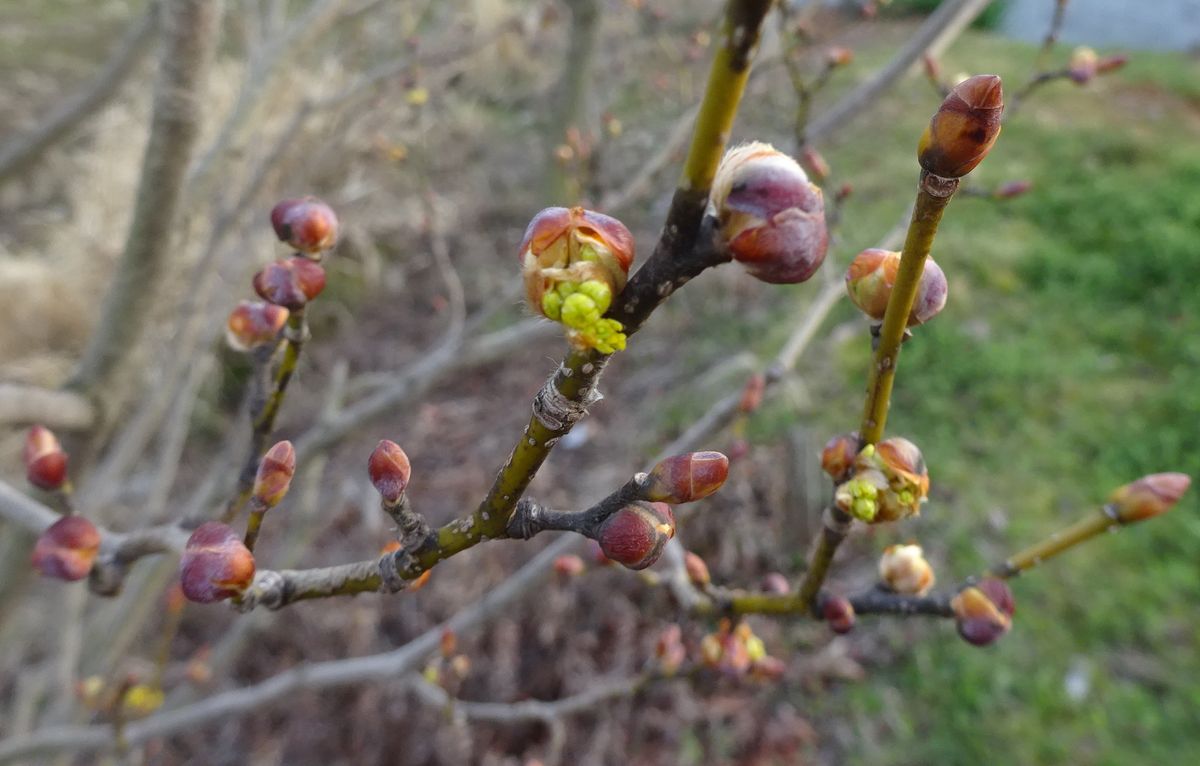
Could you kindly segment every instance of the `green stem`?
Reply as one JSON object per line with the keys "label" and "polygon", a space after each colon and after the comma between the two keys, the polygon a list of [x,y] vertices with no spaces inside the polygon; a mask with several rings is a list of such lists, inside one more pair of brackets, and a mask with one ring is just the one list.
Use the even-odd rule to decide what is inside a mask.
{"label": "green stem", "polygon": [[1069,526],[1052,534],[1043,540],[1024,549],[991,568],[989,575],[1005,578],[1014,577],[1106,531],[1122,525],[1120,518],[1112,507],[1107,505]]}

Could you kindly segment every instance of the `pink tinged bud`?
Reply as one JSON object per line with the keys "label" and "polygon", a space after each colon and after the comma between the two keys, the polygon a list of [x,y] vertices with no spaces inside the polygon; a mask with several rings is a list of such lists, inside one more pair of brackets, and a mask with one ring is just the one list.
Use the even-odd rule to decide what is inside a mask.
{"label": "pink tinged bud", "polygon": [[32,567],[44,576],[69,581],[77,581],[87,576],[99,551],[101,537],[95,526],[85,518],[73,515],[61,518],[45,530],[36,541],[31,559]]}
{"label": "pink tinged bud", "polygon": [[850,469],[861,448],[861,440],[857,431],[832,437],[826,444],[821,455],[821,464],[824,471],[836,481],[840,481]]}
{"label": "pink tinged bud", "polygon": [[802,160],[804,168],[808,170],[817,181],[824,181],[831,173],[831,169],[828,163],[820,152],[810,147],[806,147],[802,153]]}
{"label": "pink tinged bud", "polygon": [[737,411],[745,415],[754,412],[761,406],[765,392],[766,382],[765,377],[761,374],[756,373],[749,378],[743,388]]}
{"label": "pink tinged bud", "polygon": [[457,636],[453,630],[446,628],[441,634],[439,642],[439,650],[443,658],[449,658],[455,654],[457,650]]}
{"label": "pink tinged bud", "polygon": [[920,165],[931,174],[946,178],[956,178],[966,175],[982,161],[994,144],[1000,132],[1003,109],[1002,79],[995,75],[978,75],[969,78],[956,85],[933,116],[919,142],[918,157]]}
{"label": "pink tinged bud", "polygon": [[519,248],[519,253],[529,306],[534,312],[543,313],[543,295],[564,282],[582,283],[591,280],[600,281],[607,285],[615,297],[624,287],[628,272],[634,260],[635,248],[633,236],[625,225],[615,218],[579,207],[551,207],[540,211],[528,225]]}
{"label": "pink tinged bud", "polygon": [[833,46],[826,50],[826,60],[829,66],[834,67],[847,65],[853,61],[854,55],[853,51],[849,48],[838,46]]}
{"label": "pink tinged bud", "polygon": [[191,601],[201,603],[211,603],[239,596],[251,585],[255,572],[255,559],[243,543],[240,535],[227,525],[215,522],[208,522],[197,528],[188,540],[180,562],[180,581],[184,595]]}
{"label": "pink tinged bud", "polygon": [[921,547],[917,545],[892,545],[885,549],[879,561],[879,573],[881,581],[894,592],[907,595],[924,595],[931,589],[935,581],[933,569],[924,557]]}
{"label": "pink tinged bud", "polygon": [[266,452],[259,465],[252,491],[254,499],[267,508],[272,508],[279,504],[288,492],[295,470],[296,461],[294,448],[291,442],[286,440],[277,443]]}
{"label": "pink tinged bud", "polygon": [[[902,254],[898,252],[872,248],[861,252],[853,259],[845,278],[848,295],[853,303],[869,317],[877,321],[882,321],[894,286]],[[907,322],[908,327],[920,325],[932,318],[944,308],[948,294],[948,285],[944,272],[932,258],[926,258],[917,294]]]}
{"label": "pink tinged bud", "polygon": [[664,673],[668,675],[674,674],[682,665],[686,658],[686,650],[683,644],[681,628],[676,624],[671,624],[662,631],[656,641],[655,654]]}
{"label": "pink tinged bud", "polygon": [[1099,58],[1093,49],[1086,47],[1078,47],[1073,51],[1068,64],[1068,75],[1072,81],[1079,85],[1083,85],[1091,81],[1098,73]]}
{"label": "pink tinged bud", "polygon": [[1006,182],[997,187],[993,194],[996,199],[1011,199],[1025,194],[1032,189],[1033,183],[1028,180],[1020,179]]}
{"label": "pink tinged bud", "polygon": [[326,279],[324,269],[318,264],[303,257],[294,257],[288,259],[278,260],[256,274],[253,279],[253,286],[258,295],[268,302],[294,311],[303,307],[321,293],[325,286]]}
{"label": "pink tinged bud", "polygon": [[675,504],[689,503],[711,495],[722,486],[728,476],[729,460],[723,453],[712,451],[703,451],[683,454],[664,459],[653,468],[649,475],[649,483],[645,499]]}
{"label": "pink tinged bud", "polygon": [[1152,518],[1169,511],[1189,488],[1191,480],[1188,475],[1180,473],[1159,473],[1145,476],[1114,491],[1109,499],[1112,508],[1122,523],[1131,523]]}
{"label": "pink tinged bud", "polygon": [[411,465],[407,455],[395,442],[386,439],[380,441],[369,458],[368,467],[370,478],[375,488],[379,492],[385,503],[392,505],[399,503],[409,483],[411,475]]}
{"label": "pink tinged bud", "polygon": [[689,551],[685,553],[685,568],[689,579],[693,585],[699,588],[707,587],[711,582],[711,578],[709,570],[704,560],[698,555]]}
{"label": "pink tinged bud", "polygon": [[664,503],[636,501],[622,508],[603,521],[596,531],[595,537],[605,557],[634,570],[642,570],[656,562],[666,544],[674,535],[675,529],[674,518],[669,506]]}
{"label": "pink tinged bud", "polygon": [[565,554],[556,558],[553,563],[553,568],[556,574],[562,577],[573,577],[581,575],[585,570],[586,566],[583,560],[578,555],[570,554]]}
{"label": "pink tinged bud", "polygon": [[283,242],[303,253],[314,254],[330,249],[335,245],[338,237],[339,223],[336,214],[327,204],[315,197],[309,196],[304,198],[283,200],[275,205],[270,214],[271,223],[278,238]]}
{"label": "pink tinged bud", "polygon": [[824,599],[821,608],[823,618],[834,632],[841,634],[849,633],[854,627],[856,619],[855,611],[850,601],[843,597],[831,596]]}
{"label": "pink tinged bud", "polygon": [[785,595],[790,592],[790,585],[786,577],[780,573],[776,572],[772,572],[764,575],[760,583],[760,587],[763,592],[770,594]]}
{"label": "pink tinged bud", "polygon": [[287,308],[269,303],[243,300],[229,315],[226,327],[226,339],[229,346],[238,352],[244,352],[276,341],[290,314]]}
{"label": "pink tinged bud", "polygon": [[57,490],[63,486],[67,478],[67,454],[63,451],[59,441],[53,432],[41,425],[35,425],[27,432],[23,450],[23,458],[28,482],[37,488],[49,491]]}
{"label": "pink tinged bud", "polygon": [[1119,54],[1117,55],[1112,55],[1100,58],[1096,65],[1096,70],[1097,74],[1106,74],[1124,67],[1128,62],[1130,58],[1126,55]]}
{"label": "pink tinged bud", "polygon": [[822,191],[812,183],[796,161],[767,144],[751,143],[729,150],[718,168],[710,197],[710,206],[720,225],[720,234],[732,258],[744,265],[752,276],[768,283],[796,283],[808,280],[824,261],[828,244]]}
{"label": "pink tinged bud", "polygon": [[964,588],[951,601],[951,607],[955,615],[958,632],[967,642],[977,646],[988,645],[1004,635],[1011,627],[1015,604],[1008,586],[1003,581],[993,578],[986,578],[975,586]]}

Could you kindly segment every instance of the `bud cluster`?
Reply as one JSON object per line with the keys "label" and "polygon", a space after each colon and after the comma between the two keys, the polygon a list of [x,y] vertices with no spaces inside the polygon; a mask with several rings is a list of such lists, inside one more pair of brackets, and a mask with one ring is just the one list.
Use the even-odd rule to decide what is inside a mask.
{"label": "bud cluster", "polygon": [[778,680],[786,671],[786,664],[779,659],[768,655],[762,639],[754,634],[748,623],[740,622],[735,626],[727,619],[723,619],[716,631],[703,637],[700,644],[700,659],[703,664],[727,676],[736,678],[749,676],[758,680]]}
{"label": "bud cluster", "polygon": [[859,452],[853,463],[853,476],[835,489],[835,502],[841,510],[867,523],[874,523],[895,521],[919,514],[920,506],[926,499],[929,489],[929,477],[921,452],[913,443],[901,437],[892,437],[874,445],[868,445]]}

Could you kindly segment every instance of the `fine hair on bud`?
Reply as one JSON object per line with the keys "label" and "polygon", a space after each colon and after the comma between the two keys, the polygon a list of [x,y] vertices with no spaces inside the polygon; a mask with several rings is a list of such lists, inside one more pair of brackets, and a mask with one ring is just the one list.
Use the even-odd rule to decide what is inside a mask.
{"label": "fine hair on bud", "polygon": [[69,581],[76,581],[88,576],[99,550],[102,538],[95,526],[83,517],[73,515],[60,518],[40,535],[35,544],[31,559],[32,567],[44,576]]}
{"label": "fine hair on bud", "polygon": [[752,276],[764,282],[780,284],[804,282],[813,275],[824,261],[829,244],[822,190],[810,182],[805,172],[795,160],[768,144],[755,142],[737,147],[727,152],[718,167],[710,196],[710,213],[717,219],[720,239],[732,259],[742,264]]}
{"label": "fine hair on bud", "polygon": [[689,503],[711,495],[723,485],[728,475],[729,460],[723,453],[712,451],[702,451],[669,457],[657,464],[650,473],[646,499],[673,504]]}
{"label": "fine hair on bud", "polygon": [[331,207],[316,197],[307,196],[302,198],[282,200],[273,207],[270,214],[270,220],[275,233],[279,240],[305,254],[314,255],[330,249],[337,243],[340,222]]}
{"label": "fine hair on bud", "polygon": [[373,485],[386,504],[393,505],[400,502],[409,483],[411,475],[411,466],[408,456],[397,443],[384,439],[377,444],[368,461],[368,472]]}
{"label": "fine hair on bud", "polygon": [[185,596],[191,601],[199,603],[210,603],[238,597],[252,584],[256,569],[254,557],[237,533],[227,525],[216,522],[207,522],[196,529],[189,538],[180,561],[180,585]]}
{"label": "fine hair on bud", "polygon": [[993,146],[1000,132],[1003,109],[1002,79],[995,75],[977,75],[966,79],[953,88],[933,116],[919,142],[918,157],[921,167],[931,174],[944,178],[958,178],[967,174],[981,162]]}
{"label": "fine hair on bud", "polygon": [[25,468],[27,481],[32,485],[42,490],[51,491],[59,489],[66,483],[68,454],[64,452],[58,439],[53,432],[41,425],[34,425],[28,431],[24,442],[22,455]]}
{"label": "fine hair on bud", "polygon": [[639,570],[649,567],[657,561],[668,541],[674,536],[675,528],[674,516],[669,506],[661,502],[635,501],[623,507],[608,517],[597,526],[594,536],[604,556],[630,569]]}

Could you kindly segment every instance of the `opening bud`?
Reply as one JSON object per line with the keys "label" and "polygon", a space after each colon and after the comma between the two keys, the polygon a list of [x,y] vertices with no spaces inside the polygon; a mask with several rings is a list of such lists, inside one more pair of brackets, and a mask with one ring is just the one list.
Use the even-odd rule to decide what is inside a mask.
{"label": "opening bud", "polygon": [[229,316],[226,325],[226,339],[229,346],[236,351],[245,352],[276,341],[290,313],[286,308],[266,302],[242,300]]}
{"label": "opening bud", "polygon": [[935,581],[933,569],[923,555],[920,545],[910,544],[908,545],[893,545],[886,548],[879,561],[879,573],[881,581],[894,592],[907,595],[924,595],[931,589]]}
{"label": "opening bud", "polygon": [[850,470],[858,453],[861,449],[861,440],[859,435],[857,431],[839,435],[831,438],[824,447],[821,454],[821,468],[836,481],[840,481]]}
{"label": "opening bud", "polygon": [[1079,85],[1087,84],[1097,75],[1099,58],[1094,50],[1088,47],[1081,46],[1074,49],[1071,55],[1068,65],[1068,75],[1072,81]]}
{"label": "opening bud", "polygon": [[838,596],[829,596],[824,599],[821,608],[822,616],[834,632],[840,634],[849,633],[854,627],[856,620],[856,615],[852,604],[848,599]]}
{"label": "opening bud", "polygon": [[657,464],[650,473],[646,499],[674,504],[689,503],[711,495],[722,486],[728,476],[729,460],[723,453],[712,451],[702,451],[669,457]]}
{"label": "opening bud", "polygon": [[1001,79],[995,75],[978,75],[965,79],[954,87],[934,115],[919,142],[918,157],[920,165],[931,174],[945,178],[958,178],[967,174],[981,162],[993,146],[1000,132],[1003,100]]}
{"label": "opening bud", "polygon": [[391,506],[399,503],[402,498],[409,483],[411,474],[411,465],[407,455],[399,445],[387,439],[380,441],[369,458],[368,469],[371,481],[385,503]]}
{"label": "opening bud", "polygon": [[702,589],[708,586],[711,582],[711,578],[709,570],[704,560],[698,555],[689,551],[685,553],[685,568],[690,582],[695,586]]}
{"label": "opening bud", "polygon": [[180,582],[184,595],[191,601],[201,603],[212,603],[240,596],[252,583],[255,573],[255,559],[238,534],[229,526],[216,522],[207,522],[196,529],[188,539],[180,564]]}
{"label": "opening bud", "polygon": [[272,508],[279,504],[288,492],[295,470],[295,452],[291,442],[286,440],[275,444],[266,452],[259,465],[252,491],[253,497],[264,508]]}
{"label": "opening bud", "polygon": [[302,308],[321,293],[325,286],[326,280],[324,269],[318,264],[304,257],[295,257],[275,261],[253,277],[253,286],[258,295],[268,302],[294,311]]}
{"label": "opening bud", "polygon": [[682,665],[686,658],[686,650],[683,644],[681,628],[676,623],[666,626],[657,638],[655,648],[655,655],[664,674],[673,675]]}
{"label": "opening bud", "polygon": [[[852,302],[869,317],[877,321],[882,321],[894,286],[901,258],[900,252],[871,248],[859,253],[850,264],[845,279],[848,294]],[[932,258],[926,258],[914,303],[907,322],[908,327],[920,325],[937,315],[945,306],[948,295],[948,285],[944,272]]]}
{"label": "opening bud", "polygon": [[926,499],[929,489],[929,477],[921,451],[913,443],[901,437],[892,437],[874,445],[868,445],[856,456],[853,467],[854,476],[835,490],[835,501],[839,508],[865,522],[872,523],[896,521],[919,514],[920,506]]}
{"label": "opening bud", "polygon": [[68,455],[63,450],[59,441],[53,432],[41,425],[36,425],[31,427],[27,433],[23,448],[23,458],[28,482],[39,489],[50,491],[59,489],[65,484],[67,477],[67,463]]}
{"label": "opening bud", "polygon": [[767,283],[797,283],[809,280],[825,259],[828,243],[822,191],[812,183],[796,161],[768,144],[755,142],[735,148],[726,153],[718,168],[710,197],[710,207],[720,226],[719,233],[733,259],[743,264],[752,276]]}
{"label": "opening bud", "polygon": [[1114,491],[1109,499],[1112,508],[1122,523],[1131,523],[1155,517],[1169,511],[1189,488],[1191,480],[1188,475],[1181,473],[1159,473],[1145,476]]}
{"label": "opening bud", "polygon": [[73,515],[61,518],[41,533],[35,544],[31,559],[32,566],[43,576],[69,581],[77,581],[87,576],[99,551],[101,537],[95,526],[83,517]]}
{"label": "opening bud", "polygon": [[594,535],[604,556],[633,570],[639,570],[649,567],[656,562],[667,542],[674,536],[675,528],[674,518],[669,506],[664,503],[635,501],[617,511],[601,522]]}
{"label": "opening bud", "polygon": [[956,618],[957,629],[961,637],[969,643],[978,646],[988,645],[1004,635],[1011,628],[1012,616],[1015,611],[1015,603],[1008,587],[1002,580],[987,578],[976,585],[965,588],[951,600],[951,606]]}
{"label": "opening bud", "polygon": [[283,242],[303,253],[314,254],[330,249],[337,243],[339,224],[338,219],[331,207],[316,197],[307,196],[302,198],[284,200],[276,204],[271,211],[270,216],[271,223],[278,238]]}
{"label": "opening bud", "polygon": [[568,208],[554,207],[540,211],[528,225],[519,250],[528,305],[533,311],[568,327],[568,338],[576,345],[611,354],[624,348],[626,338],[619,323],[604,317],[613,300],[622,290],[634,258],[634,240],[628,229],[617,219],[579,207]]}

